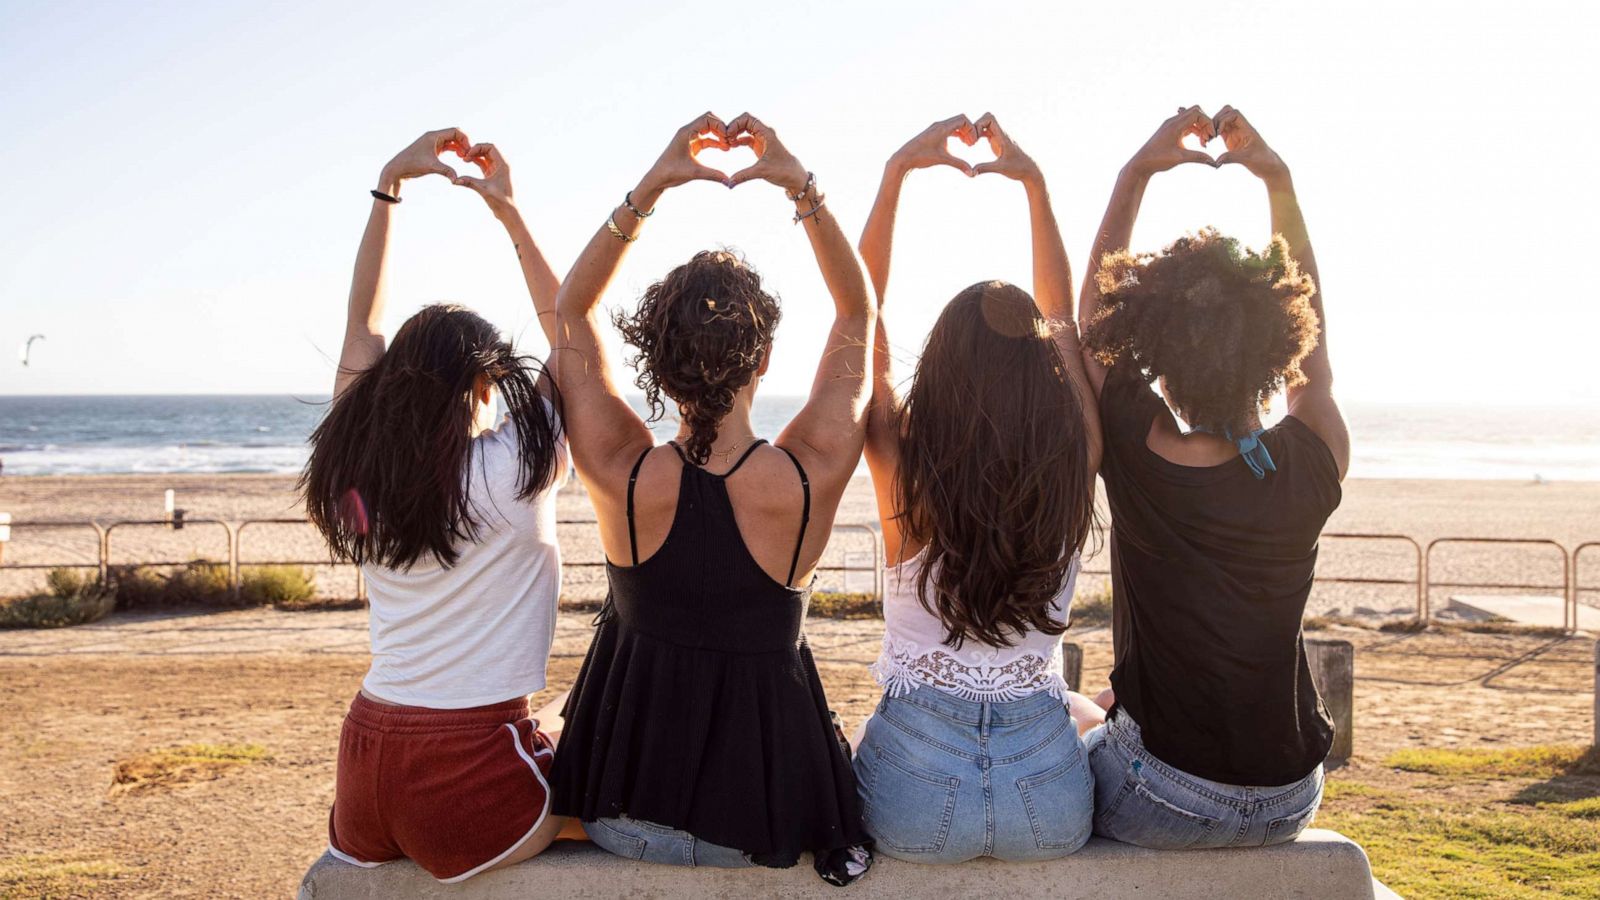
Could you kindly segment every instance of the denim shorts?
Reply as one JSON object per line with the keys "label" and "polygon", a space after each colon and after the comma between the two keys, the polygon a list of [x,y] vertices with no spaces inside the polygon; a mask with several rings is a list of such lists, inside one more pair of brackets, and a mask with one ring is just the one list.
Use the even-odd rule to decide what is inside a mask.
{"label": "denim shorts", "polygon": [[1296,783],[1273,787],[1227,785],[1186,774],[1156,759],[1144,748],[1138,724],[1120,709],[1106,723],[1090,732],[1085,739],[1096,786],[1094,832],[1104,837],[1153,849],[1191,849],[1272,845],[1293,840],[1310,824],[1322,799],[1323,771],[1321,766]]}
{"label": "denim shorts", "polygon": [[630,859],[669,865],[696,867],[739,868],[753,867],[754,863],[741,851],[700,840],[687,832],[628,817],[621,817],[582,822],[584,830],[595,844],[616,855]]}
{"label": "denim shorts", "polygon": [[867,725],[854,763],[866,827],[883,855],[916,862],[955,863],[983,856],[1015,861],[1043,860],[1067,856],[1081,847],[1091,835],[1093,784],[1084,746],[1062,700],[1043,692],[1019,700],[993,703],[963,700],[927,686],[919,686],[902,697],[884,697]]}

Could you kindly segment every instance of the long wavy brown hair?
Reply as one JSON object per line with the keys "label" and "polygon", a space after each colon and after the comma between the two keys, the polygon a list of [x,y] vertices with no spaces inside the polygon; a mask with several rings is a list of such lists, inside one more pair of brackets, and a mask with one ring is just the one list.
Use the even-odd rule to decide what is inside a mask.
{"label": "long wavy brown hair", "polygon": [[1263,252],[1244,250],[1238,241],[1209,228],[1175,241],[1159,254],[1120,252],[1106,256],[1097,278],[1103,296],[1100,311],[1084,332],[1085,343],[1102,362],[1137,371],[1148,381],[1160,379],[1173,405],[1190,425],[1218,432],[1228,429],[1241,435],[1277,391],[1304,382],[1301,363],[1317,344],[1318,320],[1311,301],[1316,285],[1299,268],[1282,236],[1275,236]]}
{"label": "long wavy brown hair", "polygon": [[1083,547],[1094,528],[1094,486],[1083,407],[1051,332],[1027,291],[995,280],[976,284],[960,292],[945,308],[930,333],[908,394],[898,412],[899,466],[893,492],[905,532],[927,545],[916,586],[921,604],[944,624],[946,644],[959,648],[967,638],[988,646],[1009,646],[1026,633],[1061,634],[1066,627],[1052,617],[1051,606],[1069,572],[1073,554]]}
{"label": "long wavy brown hair", "polygon": [[300,481],[309,517],[339,558],[406,570],[427,554],[446,567],[455,564],[461,543],[476,542],[481,524],[474,518],[468,493],[471,429],[478,407],[477,387],[481,378],[497,388],[520,440],[518,498],[530,498],[549,487],[558,475],[559,397],[550,383],[550,407],[538,389],[538,362],[519,355],[491,324],[467,308],[441,304],[424,307],[404,323],[378,361],[354,377],[310,437],[311,454]]}
{"label": "long wavy brown hair", "polygon": [[693,463],[706,464],[721,422],[734,406],[736,396],[757,373],[769,354],[781,313],[777,298],[763,290],[759,274],[735,254],[727,251],[701,251],[646,290],[633,314],[616,314],[614,323],[625,340],[637,350],[632,360],[637,369],[636,384],[644,393],[654,422],[665,416],[664,396],[672,401],[691,432],[683,449]]}

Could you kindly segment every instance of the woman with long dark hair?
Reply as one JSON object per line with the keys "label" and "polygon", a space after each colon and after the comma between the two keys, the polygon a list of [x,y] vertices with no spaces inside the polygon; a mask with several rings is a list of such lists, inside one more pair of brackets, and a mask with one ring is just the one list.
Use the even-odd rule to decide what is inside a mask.
{"label": "woman with long dark hair", "polygon": [[[550,814],[547,778],[555,745],[529,714],[526,696],[543,688],[561,584],[553,496],[566,475],[566,454],[553,385],[484,319],[460,305],[428,305],[408,319],[389,340],[382,331],[384,270],[389,228],[404,181],[434,173],[479,193],[512,236],[541,325],[550,336],[558,281],[530,237],[513,200],[508,166],[493,144],[473,144],[457,129],[426,133],[383,168],[355,265],[345,336],[331,409],[311,437],[311,455],[301,481],[309,516],[338,557],[359,564],[369,586],[372,663],[342,727],[335,799],[329,822],[330,853],[347,862],[370,867],[407,856],[447,884],[532,857],[549,845],[564,821]],[[448,151],[483,169],[483,177],[459,176],[439,158]],[[492,416],[496,394],[507,411],[497,424]]]}
{"label": "woman with long dark hair", "polygon": [[[1116,657],[1106,725],[1087,736],[1097,792],[1095,831],[1118,840],[1163,849],[1261,845],[1292,840],[1309,824],[1321,800],[1323,763],[1333,732],[1306,663],[1300,622],[1313,580],[1321,529],[1339,502],[1350,440],[1334,395],[1316,261],[1287,167],[1242,115],[1228,106],[1214,118],[1193,106],[1167,120],[1123,169],[1105,213],[1083,289],[1087,367],[1099,401],[1105,433],[1104,477],[1110,508]],[[1160,254],[1132,254],[1126,249],[1149,178],[1184,163],[1239,164],[1262,180],[1268,192],[1274,236],[1264,252],[1250,252],[1210,229],[1175,242]],[[1287,387],[1288,416],[1268,429],[1260,421],[1268,400]],[[1188,135],[1204,143],[1221,136],[1228,151],[1216,158],[1181,144]]]}
{"label": "woman with long dark hair", "polygon": [[[929,335],[907,395],[897,397],[884,318],[880,311],[866,455],[874,483],[890,569],[884,600],[885,635],[882,653],[871,670],[885,694],[864,728],[855,764],[868,828],[883,853],[913,861],[947,863],[987,856],[1013,861],[1062,857],[1081,847],[1091,833],[1093,785],[1062,673],[1062,645],[1082,548],[1093,530],[1094,479],[1100,453],[1099,421],[1081,361],[1068,262],[1041,171],[987,114],[974,123],[962,115],[932,125],[891,157],[860,247],[882,305],[886,292],[896,211],[902,182],[913,169],[947,164],[973,175],[996,173],[1021,182],[1027,192],[1032,230],[1034,295],[1003,281],[980,282],[960,292],[945,307]],[[948,139],[989,140],[997,159],[972,169],[944,149]]]}
{"label": "woman with long dark hair", "polygon": [[[676,865],[787,867],[810,850],[823,877],[845,884],[867,866],[854,780],[802,630],[811,577],[829,537],[835,513],[862,449],[873,308],[859,262],[814,179],[765,124],[746,114],[726,124],[709,112],[679,130],[665,152],[599,228],[567,277],[557,304],[562,336],[556,370],[566,404],[575,465],[595,505],[611,591],[564,715],[563,742],[552,776],[556,813],[580,818],[594,842],[619,855]],[[598,321],[598,302],[664,192],[695,179],[735,185],[760,179],[783,189],[809,240],[836,311],[809,401],[771,445],[755,436],[750,415],[759,382],[771,361],[780,307],[751,266],[727,251],[702,251],[649,287],[634,311],[616,317],[624,339],[637,351],[638,383],[658,417],[670,402],[680,421],[676,440],[657,447],[647,426],[614,385]],[[703,147],[749,146],[760,161],[730,178],[695,161]]]}

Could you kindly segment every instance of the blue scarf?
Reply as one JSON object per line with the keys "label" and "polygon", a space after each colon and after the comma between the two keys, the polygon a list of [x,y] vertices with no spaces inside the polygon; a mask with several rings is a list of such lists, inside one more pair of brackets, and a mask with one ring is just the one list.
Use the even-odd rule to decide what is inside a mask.
{"label": "blue scarf", "polygon": [[[1235,444],[1239,453],[1258,480],[1263,479],[1268,471],[1276,472],[1276,466],[1267,447],[1259,440],[1265,429],[1257,428],[1242,436],[1235,436],[1229,428],[1224,428],[1222,434],[1225,439]],[[1212,429],[1201,427],[1194,427],[1190,431],[1215,434]]]}

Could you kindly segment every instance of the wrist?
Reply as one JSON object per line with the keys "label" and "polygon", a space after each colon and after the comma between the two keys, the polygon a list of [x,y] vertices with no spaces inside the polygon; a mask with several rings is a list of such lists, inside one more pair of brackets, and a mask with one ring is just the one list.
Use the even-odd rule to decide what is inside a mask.
{"label": "wrist", "polygon": [[1273,170],[1262,174],[1261,178],[1270,193],[1293,193],[1294,188],[1289,170],[1284,165]]}
{"label": "wrist", "polygon": [[386,166],[380,173],[375,189],[388,195],[398,197],[402,178]]}
{"label": "wrist", "polygon": [[807,170],[801,167],[794,171],[788,172],[779,177],[772,179],[773,183],[784,191],[786,196],[792,196],[800,193],[806,189],[813,176]]}
{"label": "wrist", "polygon": [[1143,187],[1149,180],[1153,173],[1137,160],[1132,160],[1121,169],[1118,178],[1118,186],[1135,187]]}
{"label": "wrist", "polygon": [[631,192],[632,203],[637,208],[646,212],[653,211],[659,199],[666,189],[661,182],[655,179],[652,174],[647,174],[635,187]]}

